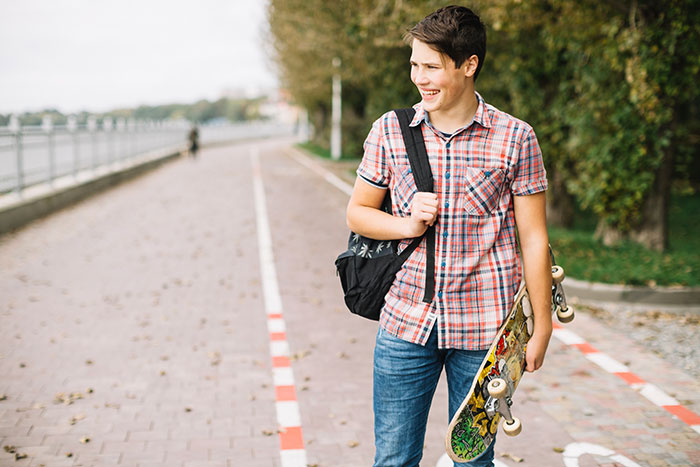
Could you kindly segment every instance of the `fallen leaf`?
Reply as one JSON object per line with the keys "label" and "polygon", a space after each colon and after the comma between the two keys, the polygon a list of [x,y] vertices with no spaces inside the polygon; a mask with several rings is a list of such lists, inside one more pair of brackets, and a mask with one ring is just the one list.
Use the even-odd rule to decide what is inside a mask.
{"label": "fallen leaf", "polygon": [[7,400],[7,395],[5,394],[0,394],[0,401],[4,401]]}
{"label": "fallen leaf", "polygon": [[275,433],[273,431],[269,430],[262,430],[262,434],[265,436],[271,436]]}
{"label": "fallen leaf", "polygon": [[16,447],[12,445],[5,445],[4,447],[4,451],[8,453],[15,453],[16,451]]}
{"label": "fallen leaf", "polygon": [[71,425],[75,425],[78,421],[84,420],[85,416],[84,414],[79,414],[77,415],[73,415],[75,416],[71,417],[70,422]]}
{"label": "fallen leaf", "polygon": [[517,463],[520,463],[524,461],[524,459],[513,455],[509,453],[503,453],[502,452],[501,457],[507,458]]}
{"label": "fallen leaf", "polygon": [[88,437],[84,437],[79,440],[81,442],[79,443],[86,444],[88,443],[92,440]]}
{"label": "fallen leaf", "polygon": [[355,448],[355,447],[359,446],[359,442],[355,441],[349,441],[347,444],[347,446],[351,448]]}
{"label": "fallen leaf", "polygon": [[25,459],[29,456],[25,453],[16,453],[15,456],[15,460],[18,460]]}
{"label": "fallen leaf", "polygon": [[557,453],[563,453],[565,450],[563,448],[557,447],[552,448],[553,451]]}

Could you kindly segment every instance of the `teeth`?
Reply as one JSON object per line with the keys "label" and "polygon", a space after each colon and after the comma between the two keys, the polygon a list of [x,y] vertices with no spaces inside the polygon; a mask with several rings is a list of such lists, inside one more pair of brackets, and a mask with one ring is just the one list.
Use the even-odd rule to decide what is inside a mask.
{"label": "teeth", "polygon": [[433,95],[437,94],[440,91],[423,91],[423,94],[426,95],[430,96]]}

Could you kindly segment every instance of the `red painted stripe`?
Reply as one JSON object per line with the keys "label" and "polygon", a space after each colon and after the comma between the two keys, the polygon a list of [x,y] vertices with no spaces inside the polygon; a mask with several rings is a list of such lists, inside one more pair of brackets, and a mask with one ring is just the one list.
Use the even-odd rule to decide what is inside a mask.
{"label": "red painted stripe", "polygon": [[281,313],[276,313],[274,314],[269,314],[267,315],[268,319],[282,319],[283,317]]}
{"label": "red painted stripe", "polygon": [[303,440],[302,431],[301,427],[287,427],[281,429],[279,434],[280,440],[280,449],[283,450],[300,449],[304,449],[304,445]]}
{"label": "red painted stripe", "polygon": [[284,332],[272,332],[274,333],[270,333],[270,340],[273,341],[282,341],[286,340],[286,333]]}
{"label": "red painted stripe", "polygon": [[296,401],[297,399],[295,388],[292,384],[292,386],[275,386],[276,396],[276,401]]}
{"label": "red painted stripe", "polygon": [[643,384],[647,382],[634,374],[629,372],[616,372],[618,373],[613,373],[625,381],[629,384]]}
{"label": "red painted stripe", "polygon": [[272,357],[272,366],[275,367],[290,367],[291,365],[290,359],[286,356],[279,356],[275,357]]}
{"label": "red painted stripe", "polygon": [[596,353],[599,351],[586,342],[583,343],[579,344],[573,344],[573,346],[577,347],[581,352],[585,354]]}
{"label": "red painted stripe", "polygon": [[678,405],[674,405],[670,406],[661,406],[666,410],[677,417],[684,422],[689,425],[700,425],[700,416],[696,414],[688,409],[682,406]]}
{"label": "red painted stripe", "polygon": [[554,321],[553,320],[552,325],[553,329],[561,329],[563,328],[558,322]]}

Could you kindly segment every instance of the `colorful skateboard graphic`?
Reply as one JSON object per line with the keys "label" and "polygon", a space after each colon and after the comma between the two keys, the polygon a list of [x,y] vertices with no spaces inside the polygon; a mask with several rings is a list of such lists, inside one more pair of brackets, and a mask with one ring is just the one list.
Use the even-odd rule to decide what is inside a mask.
{"label": "colorful skateboard graphic", "polygon": [[[525,365],[525,349],[533,331],[533,321],[532,310],[527,291],[523,283],[519,289],[508,317],[499,331],[489,351],[467,396],[453,418],[449,426],[446,438],[446,449],[449,456],[456,462],[467,462],[480,456],[493,442],[501,417],[506,418],[503,427],[505,433],[511,436],[519,434],[521,430],[521,424],[519,419],[511,415],[512,396],[523,374]],[[564,278],[564,270],[556,265],[552,254],[552,314],[556,313],[560,321],[564,323],[570,322],[574,316],[573,309],[568,308],[561,283]]]}

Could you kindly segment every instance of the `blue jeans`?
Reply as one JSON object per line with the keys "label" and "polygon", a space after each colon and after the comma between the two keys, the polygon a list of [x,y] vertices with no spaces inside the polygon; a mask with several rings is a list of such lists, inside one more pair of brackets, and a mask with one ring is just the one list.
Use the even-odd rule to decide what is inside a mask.
{"label": "blue jeans", "polygon": [[[466,396],[487,351],[470,351],[450,349],[437,349],[437,333],[434,328],[426,345],[422,346],[398,339],[380,328],[377,335],[374,356],[374,401],[376,453],[374,467],[407,467],[418,466],[422,457],[427,420],[434,393],[444,365],[446,371],[449,396],[449,414],[450,420]],[[488,450],[476,460],[468,463],[454,463],[455,466],[487,467],[493,465],[494,447],[493,442]]]}

